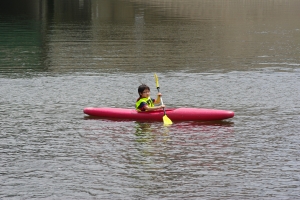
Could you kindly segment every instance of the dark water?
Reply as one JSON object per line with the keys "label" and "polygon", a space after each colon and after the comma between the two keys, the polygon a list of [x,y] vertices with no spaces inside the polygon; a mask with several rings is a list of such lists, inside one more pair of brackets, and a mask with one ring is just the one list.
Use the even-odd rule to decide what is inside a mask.
{"label": "dark water", "polygon": [[[300,137],[300,105],[300,24],[299,17],[300,1],[294,0],[217,1],[193,0],[182,1],[152,0],[113,0],[45,1],[29,0],[23,3],[14,0],[0,3],[0,154],[0,199],[250,199],[300,199],[300,193]],[[147,123],[89,118],[82,113],[83,107],[133,107],[137,96],[137,88],[140,83],[147,83],[152,89],[152,95],[155,95],[154,73],[158,74],[165,104],[169,107],[197,107],[234,110],[235,118],[219,122],[181,122],[165,128],[161,122]]]}

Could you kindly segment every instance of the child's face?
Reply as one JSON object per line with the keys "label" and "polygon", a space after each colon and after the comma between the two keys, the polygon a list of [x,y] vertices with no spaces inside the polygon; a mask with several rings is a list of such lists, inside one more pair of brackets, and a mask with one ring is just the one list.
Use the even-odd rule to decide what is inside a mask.
{"label": "child's face", "polygon": [[141,93],[141,97],[144,98],[148,98],[150,95],[150,90],[146,89]]}

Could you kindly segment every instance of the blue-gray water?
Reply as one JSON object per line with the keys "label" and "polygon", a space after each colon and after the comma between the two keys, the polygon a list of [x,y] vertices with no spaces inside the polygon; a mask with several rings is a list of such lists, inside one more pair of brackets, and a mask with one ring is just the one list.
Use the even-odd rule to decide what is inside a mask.
{"label": "blue-gray water", "polygon": [[[300,2],[296,0],[212,1],[197,0],[177,1],[135,0],[95,1],[42,1],[32,0],[18,5],[15,0],[10,3],[0,3],[0,148],[0,199],[300,199],[300,105],[300,31],[299,14]],[[158,74],[164,101],[167,107],[197,107],[234,110],[235,118],[219,122],[179,122],[165,128],[161,122],[145,123],[118,120],[114,121],[87,117],[82,113],[83,107],[133,107],[137,96],[137,88],[140,83],[147,83],[155,96],[154,72]]]}

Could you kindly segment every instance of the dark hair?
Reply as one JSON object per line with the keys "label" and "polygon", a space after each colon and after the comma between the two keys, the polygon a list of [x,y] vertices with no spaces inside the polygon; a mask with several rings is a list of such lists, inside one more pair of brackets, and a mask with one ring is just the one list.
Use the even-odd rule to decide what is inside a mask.
{"label": "dark hair", "polygon": [[139,86],[138,89],[138,93],[141,97],[140,93],[144,93],[142,92],[147,89],[150,91],[149,85],[148,87],[146,84],[143,84]]}

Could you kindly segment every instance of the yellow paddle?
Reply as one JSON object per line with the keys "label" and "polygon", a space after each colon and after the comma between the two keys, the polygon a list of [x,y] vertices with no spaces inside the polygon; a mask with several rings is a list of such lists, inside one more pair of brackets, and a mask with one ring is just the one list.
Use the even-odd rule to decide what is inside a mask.
{"label": "yellow paddle", "polygon": [[[168,118],[168,116],[166,114],[165,108],[163,108],[164,114],[163,119],[164,125],[170,125],[174,123]],[[156,83],[156,86],[159,93],[160,86],[159,88],[158,75],[157,77],[156,72],[154,75]],[[161,104],[163,105],[162,97],[160,97]]]}

